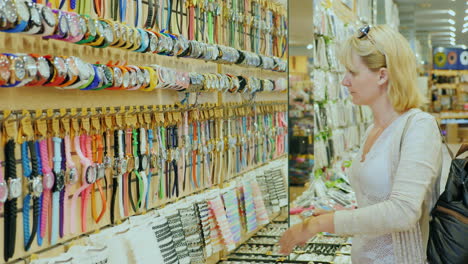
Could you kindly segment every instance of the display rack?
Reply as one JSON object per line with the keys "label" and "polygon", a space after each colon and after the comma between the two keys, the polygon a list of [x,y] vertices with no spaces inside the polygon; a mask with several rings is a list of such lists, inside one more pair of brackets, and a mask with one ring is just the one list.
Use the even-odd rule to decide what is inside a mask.
{"label": "display rack", "polygon": [[[231,93],[216,91],[190,91],[182,92],[169,89],[157,89],[151,92],[122,90],[116,91],[102,90],[98,91],[60,90],[50,87],[35,86],[0,89],[0,98],[2,98],[1,117],[1,125],[15,123],[14,134],[18,127],[16,121],[25,117],[24,113],[29,113],[36,118],[43,112],[53,126],[63,116],[70,115],[84,123],[89,121],[95,129],[92,119],[102,118],[102,122],[106,123],[104,116],[108,114],[113,115],[111,123],[129,125],[135,121],[144,123],[148,113],[153,123],[180,123],[185,112],[190,116],[197,116],[196,120],[219,120],[223,114],[231,120],[256,113],[260,115],[286,109],[287,103],[287,92]],[[113,47],[99,48],[52,39],[44,39],[40,37],[14,33],[0,33],[0,44],[3,53],[21,53],[69,57],[76,56],[88,63],[106,63],[110,61],[142,66],[155,64],[187,73],[238,75],[275,80],[282,79],[286,81],[287,73],[253,67],[223,64],[216,61],[172,56],[150,53],[139,53]],[[236,18],[235,23],[222,22],[214,33],[214,39],[207,33],[209,29],[202,28],[199,32],[204,32],[194,41],[231,46],[240,50],[271,56],[275,55],[284,59],[286,55],[286,46],[277,45],[273,47],[263,44],[266,37],[283,35],[274,41],[285,41],[285,32],[273,31],[273,28],[259,27],[263,20],[273,12],[282,12],[286,15],[285,8],[269,2],[257,1],[247,1],[248,10],[241,10],[239,5],[234,8],[236,14],[229,14],[227,5],[222,5],[219,19],[225,21]],[[101,222],[97,225],[89,212],[87,221],[88,227],[86,232],[61,236],[53,247],[46,236],[43,246],[38,246],[35,240],[29,250],[25,251],[23,245],[22,211],[17,214],[17,226],[15,252],[7,263],[27,263],[38,258],[45,258],[59,255],[75,245],[83,244],[89,235],[111,228],[116,224],[125,221],[128,216],[112,224],[109,219],[109,209]],[[185,197],[189,197],[212,188],[223,188],[229,181],[261,166],[263,161],[255,165],[242,168],[233,168],[215,185],[198,188],[189,188],[176,197],[157,199],[148,207],[155,209],[176,202]],[[175,16],[170,26],[176,32],[190,38],[189,28],[178,28],[178,24],[189,25],[188,12],[182,12],[175,5],[169,8],[165,4],[159,7],[163,12],[158,19],[165,22],[169,13]],[[148,12],[148,4],[161,1],[137,1],[143,13]],[[112,19],[111,9],[106,7],[100,17],[104,19]],[[80,10],[80,14],[85,14],[97,19],[97,14],[88,6],[89,10]],[[0,238],[4,237],[4,215],[2,210],[0,221]],[[21,160],[16,160],[18,177],[22,177]],[[106,190],[113,188],[111,183],[103,187],[109,202],[111,193]],[[221,253],[210,258],[209,263],[214,263],[225,253]],[[71,151],[73,158],[78,167],[80,163],[75,151]],[[227,37],[228,27],[233,27],[236,34]],[[208,22],[196,17],[195,22],[199,22],[208,27]],[[192,1],[186,1],[188,6],[182,5],[184,9],[190,10]],[[155,179],[150,186],[154,191],[158,187]],[[110,7],[112,1],[101,1],[105,6]],[[132,21],[135,17],[131,14],[127,14],[127,20]],[[248,17],[253,19],[252,23],[242,23]],[[3,150],[0,154],[0,160],[6,160]],[[22,157],[18,146],[15,157]],[[4,248],[0,247],[0,255],[4,256]],[[264,157],[264,164],[273,157]],[[108,183],[112,182],[112,177],[108,174]],[[17,204],[24,203],[21,196]],[[63,9],[68,9],[68,1]],[[265,10],[260,18],[260,10]],[[245,16],[241,16],[241,11],[245,11]],[[215,4],[221,1],[208,1]],[[273,159],[282,158],[280,154]],[[253,37],[260,41],[252,41]],[[234,35],[243,37],[238,39]]]}

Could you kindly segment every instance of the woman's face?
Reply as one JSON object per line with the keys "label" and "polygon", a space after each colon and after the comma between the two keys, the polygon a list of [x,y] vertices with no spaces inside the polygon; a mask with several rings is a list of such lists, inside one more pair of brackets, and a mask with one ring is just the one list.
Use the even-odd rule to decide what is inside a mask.
{"label": "woman's face", "polygon": [[382,71],[371,71],[363,62],[360,56],[353,54],[352,61],[353,59],[354,70],[347,69],[346,73],[342,81],[342,85],[347,87],[352,96],[352,102],[357,105],[372,105],[380,96],[384,95],[386,90],[383,86],[382,77]]}

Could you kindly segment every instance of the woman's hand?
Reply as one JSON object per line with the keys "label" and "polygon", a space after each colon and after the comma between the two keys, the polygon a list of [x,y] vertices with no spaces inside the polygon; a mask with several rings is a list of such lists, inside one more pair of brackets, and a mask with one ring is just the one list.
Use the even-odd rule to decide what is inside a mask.
{"label": "woman's hand", "polygon": [[334,213],[327,213],[317,217],[313,217],[306,219],[303,223],[297,224],[286,230],[279,241],[280,249],[281,254],[289,255],[292,251],[296,245],[302,246],[306,244],[310,239],[320,232],[325,232],[334,233]]}
{"label": "woman's hand", "polygon": [[308,231],[307,224],[307,219],[305,222],[297,224],[291,227],[284,233],[279,241],[280,248],[280,253],[285,255],[289,255],[291,253],[295,246],[299,245],[302,246],[306,244],[315,234]]}

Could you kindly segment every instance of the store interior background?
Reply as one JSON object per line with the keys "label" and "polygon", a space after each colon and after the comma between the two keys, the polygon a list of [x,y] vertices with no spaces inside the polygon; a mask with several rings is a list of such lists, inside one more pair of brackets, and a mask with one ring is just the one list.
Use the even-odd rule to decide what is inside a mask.
{"label": "store interior background", "polygon": [[[388,24],[399,30],[408,40],[416,56],[418,65],[418,86],[430,102],[424,106],[424,110],[433,114],[441,126],[445,138],[452,151],[456,152],[462,142],[468,142],[468,49],[468,2],[463,0],[333,0],[315,0],[311,1],[289,0],[290,23],[289,42],[290,131],[289,180],[290,184],[291,222],[297,222],[302,208],[315,208],[319,206],[351,207],[355,205],[352,195],[348,195],[347,172],[353,152],[359,148],[360,138],[372,119],[364,108],[352,121],[343,110],[349,102],[349,96],[340,84],[343,72],[340,68],[334,54],[327,53],[324,60],[320,49],[334,49],[334,43],[341,41],[354,32],[363,24]],[[444,147],[444,165],[441,188],[444,188],[450,164],[450,156]],[[333,76],[333,81],[323,81],[322,77],[324,73]],[[331,95],[330,87],[340,90],[338,96]],[[449,54],[457,54],[456,62],[451,58],[447,60]],[[333,21],[332,26],[319,24],[324,21]],[[338,113],[334,113],[333,107],[338,101],[339,105],[337,109]],[[349,137],[358,133],[358,141]],[[338,126],[331,116],[339,118]],[[345,197],[335,194],[337,189]],[[346,145],[341,150],[338,144]],[[323,202],[331,197],[332,202]]]}

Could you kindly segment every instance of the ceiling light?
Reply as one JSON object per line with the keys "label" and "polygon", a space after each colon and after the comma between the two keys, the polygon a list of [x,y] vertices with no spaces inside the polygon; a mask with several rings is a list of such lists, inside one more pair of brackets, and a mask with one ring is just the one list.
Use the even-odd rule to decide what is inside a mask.
{"label": "ceiling light", "polygon": [[463,29],[464,28],[468,27],[468,23],[466,23],[463,25]]}
{"label": "ceiling light", "polygon": [[465,16],[464,19],[464,21],[467,21],[468,20],[468,16]]}
{"label": "ceiling light", "polygon": [[453,25],[455,24],[455,21],[453,19],[449,19],[446,21]]}
{"label": "ceiling light", "polygon": [[462,33],[464,33],[468,32],[468,28],[464,28],[462,31]]}
{"label": "ceiling light", "polygon": [[457,35],[453,32],[435,32],[430,34],[433,36],[438,36],[449,35],[453,37],[454,37]]}
{"label": "ceiling light", "polygon": [[452,31],[456,31],[456,28],[452,26],[448,28]]}
{"label": "ceiling light", "polygon": [[453,16],[457,15],[456,14],[453,10],[448,10],[448,14],[452,15]]}
{"label": "ceiling light", "polygon": [[314,47],[313,46],[312,44],[308,44],[307,47],[308,50],[310,50]]}

